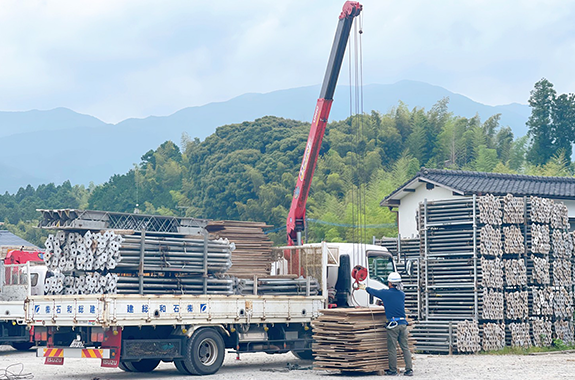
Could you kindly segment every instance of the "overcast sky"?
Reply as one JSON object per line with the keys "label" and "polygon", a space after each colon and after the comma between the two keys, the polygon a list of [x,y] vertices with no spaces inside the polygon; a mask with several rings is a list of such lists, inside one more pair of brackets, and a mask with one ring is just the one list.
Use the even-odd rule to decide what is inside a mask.
{"label": "overcast sky", "polygon": [[[0,111],[13,111],[65,107],[115,123],[127,118],[170,114],[182,108],[226,100],[245,93],[262,92],[319,84],[322,80],[343,0],[211,0],[154,1],[90,0],[44,1],[0,0]],[[388,84],[407,79],[438,85],[486,104],[526,103],[534,83],[543,77],[549,79],[560,93],[575,91],[575,2],[555,0],[489,1],[363,0],[363,67],[364,83]],[[339,83],[348,82],[345,69]]]}

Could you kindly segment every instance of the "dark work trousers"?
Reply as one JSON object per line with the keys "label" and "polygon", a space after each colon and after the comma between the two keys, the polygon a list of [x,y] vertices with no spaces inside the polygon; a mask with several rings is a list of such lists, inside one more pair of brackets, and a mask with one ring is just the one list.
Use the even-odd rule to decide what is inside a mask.
{"label": "dark work trousers", "polygon": [[387,330],[387,342],[389,361],[389,370],[397,372],[397,349],[396,345],[398,341],[400,346],[403,352],[405,363],[405,370],[412,370],[412,361],[411,354],[409,350],[407,338],[408,336],[407,329],[407,325],[399,325],[394,328],[390,330]]}

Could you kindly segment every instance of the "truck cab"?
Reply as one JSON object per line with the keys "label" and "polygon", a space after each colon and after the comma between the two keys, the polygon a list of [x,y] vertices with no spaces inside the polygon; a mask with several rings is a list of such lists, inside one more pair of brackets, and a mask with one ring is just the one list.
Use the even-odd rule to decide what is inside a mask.
{"label": "truck cab", "polygon": [[[387,276],[392,272],[397,271],[395,262],[391,253],[384,247],[370,244],[348,243],[315,243],[298,246],[281,247],[276,249],[283,252],[283,256],[278,254],[280,258],[272,267],[272,275],[311,275],[322,283],[322,293],[326,299],[326,307],[350,307],[375,305],[376,301],[365,292],[354,290],[354,280],[351,276],[352,269],[357,265],[368,268],[368,276],[365,282],[367,286],[377,289],[387,289]],[[322,249],[327,250],[327,254],[322,255],[328,259],[320,265],[318,258]],[[293,261],[301,264],[294,266]],[[321,270],[326,270],[323,274]]]}

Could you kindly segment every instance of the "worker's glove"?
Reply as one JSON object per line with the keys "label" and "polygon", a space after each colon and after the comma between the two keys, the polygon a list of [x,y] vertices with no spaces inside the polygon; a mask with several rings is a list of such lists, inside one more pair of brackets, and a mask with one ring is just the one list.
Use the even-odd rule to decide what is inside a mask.
{"label": "worker's glove", "polygon": [[364,284],[360,283],[358,287],[358,288],[362,290],[366,290],[367,286]]}

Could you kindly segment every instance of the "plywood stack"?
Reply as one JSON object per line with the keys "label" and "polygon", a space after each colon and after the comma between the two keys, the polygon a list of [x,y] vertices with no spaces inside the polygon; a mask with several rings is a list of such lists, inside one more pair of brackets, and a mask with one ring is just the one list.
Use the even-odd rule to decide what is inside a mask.
{"label": "plywood stack", "polygon": [[[336,371],[371,372],[382,371],[389,368],[388,361],[386,319],[383,307],[375,308],[341,309],[329,309],[321,311],[322,315],[312,323],[314,331],[314,341],[313,350],[316,356],[313,368],[320,370]],[[402,352],[398,345],[398,368],[405,367]],[[409,339],[410,348],[413,352],[413,342]]]}
{"label": "plywood stack", "polygon": [[210,221],[206,228],[211,235],[210,238],[225,238],[234,243],[236,247],[232,254],[232,268],[226,273],[241,278],[250,278],[269,275],[272,261],[272,252],[271,248],[273,243],[262,230],[265,228],[273,227],[261,222],[237,221]]}

